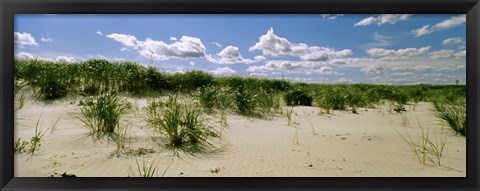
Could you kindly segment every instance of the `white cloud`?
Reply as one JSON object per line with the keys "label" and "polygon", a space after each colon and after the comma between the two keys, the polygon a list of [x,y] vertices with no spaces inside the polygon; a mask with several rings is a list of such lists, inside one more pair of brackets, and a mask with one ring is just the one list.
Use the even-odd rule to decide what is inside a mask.
{"label": "white cloud", "polygon": [[110,38],[116,41],[121,43],[122,44],[127,47],[131,47],[135,49],[137,48],[137,41],[136,37],[131,35],[123,34],[122,34],[113,33],[105,36],[108,38]]}
{"label": "white cloud", "polygon": [[463,38],[461,37],[453,37],[455,38],[450,38],[443,40],[442,44],[445,45],[449,45],[462,43],[463,42]]}
{"label": "white cloud", "polygon": [[389,49],[377,48],[370,49],[366,51],[370,56],[375,57],[383,57],[389,59],[406,59],[422,55],[426,53],[430,50],[431,46],[426,46],[428,47],[414,48],[409,48],[394,50]]}
{"label": "white cloud", "polygon": [[171,44],[168,44],[162,41],[158,41],[148,38],[144,41],[136,41],[141,50],[138,52],[143,56],[147,58],[152,58],[158,60],[166,60],[171,57],[182,58],[195,58],[204,57],[206,49],[205,47],[199,38],[187,36],[182,36],[179,40]]}
{"label": "white cloud", "polygon": [[333,69],[331,67],[327,66],[324,66],[319,69],[315,71],[318,73],[321,74],[331,74],[333,73]]}
{"label": "white cloud", "polygon": [[259,41],[253,46],[249,48],[249,51],[260,50],[262,51],[264,55],[278,56],[283,55],[295,55],[306,50],[308,46],[304,44],[293,44],[291,43],[285,38],[280,37],[274,34],[274,32],[273,28],[270,28],[265,35],[260,36]]}
{"label": "white cloud", "polygon": [[29,59],[27,60],[31,59],[35,59],[35,58],[32,54],[24,52],[18,52],[20,53],[16,53],[15,56],[16,58],[23,59]]}
{"label": "white cloud", "polygon": [[148,38],[144,41],[139,40],[134,36],[126,34],[122,34],[112,33],[112,34],[105,36],[119,42],[126,47],[122,48],[121,51],[125,51],[129,48],[138,49],[139,54],[146,58],[157,60],[167,60],[172,57],[181,58],[195,58],[204,57],[206,49],[205,47],[199,38],[187,36],[183,36],[177,41],[171,44],[168,44],[163,41],[159,41]]}
{"label": "white cloud", "polygon": [[63,56],[59,56],[55,57],[54,61],[59,62],[67,62],[69,63],[74,62],[77,60],[73,57]]}
{"label": "white cloud", "polygon": [[404,21],[410,19],[408,18],[412,16],[411,14],[382,14],[375,17],[371,16],[360,21],[354,24],[354,26],[367,26],[373,24],[381,25],[384,24],[394,24],[400,21]]}
{"label": "white cloud", "polygon": [[270,28],[265,35],[262,35],[259,40],[254,46],[250,47],[249,51],[260,50],[263,52],[263,55],[280,56],[293,56],[298,57],[302,60],[309,61],[321,61],[325,62],[332,59],[348,57],[354,54],[352,51],[348,49],[340,50],[338,51],[332,48],[323,47],[315,46],[309,46],[305,44],[301,43],[292,43],[285,38],[275,35],[273,28]]}
{"label": "white cloud", "polygon": [[195,66],[196,63],[193,61],[189,61],[189,63],[191,66]]}
{"label": "white cloud", "polygon": [[99,29],[98,31],[97,29],[96,34],[100,35],[104,35],[103,34]]}
{"label": "white cloud", "polygon": [[444,49],[437,51],[433,51],[429,53],[430,57],[428,58],[433,59],[445,59],[450,58],[461,59],[465,59],[466,57],[466,51],[464,50],[455,52],[454,50],[448,49]]}
{"label": "white cloud", "polygon": [[262,61],[266,59],[264,56],[258,56],[254,57],[254,60],[250,59],[246,59],[242,57],[238,48],[239,47],[232,46],[228,46],[225,48],[219,53],[214,56],[208,55],[206,55],[207,60],[213,63],[220,64],[231,64],[242,63],[251,64],[253,63]]}
{"label": "white cloud", "polygon": [[14,32],[14,38],[15,44],[22,48],[26,45],[31,45],[38,46],[38,45],[34,37],[29,33],[23,32],[25,33]]}
{"label": "white cloud", "polygon": [[447,58],[451,58],[453,56],[454,52],[454,50],[447,49],[443,49],[438,51],[433,51],[429,53],[430,57],[430,59],[434,59]]}
{"label": "white cloud", "polygon": [[173,41],[177,41],[177,38],[175,37],[170,37],[170,40]]}
{"label": "white cloud", "polygon": [[222,68],[218,68],[209,72],[213,73],[213,74],[218,76],[233,75],[238,73],[234,70],[228,67],[220,67]]}
{"label": "white cloud", "polygon": [[125,51],[129,51],[130,50],[126,47],[123,47],[119,50],[123,52]]}
{"label": "white cloud", "polygon": [[432,33],[433,31],[430,26],[431,25],[426,25],[422,27],[417,29],[412,30],[412,33],[416,36],[414,37],[418,37]]}
{"label": "white cloud", "polygon": [[45,37],[41,37],[41,41],[44,42],[52,42],[53,40],[51,38]]}
{"label": "white cloud", "polygon": [[337,83],[352,83],[353,81],[353,80],[345,78],[339,78],[339,79],[334,82]]}
{"label": "white cloud", "polygon": [[326,18],[330,20],[332,20],[342,16],[344,16],[344,14],[321,14],[321,17]]}
{"label": "white cloud", "polygon": [[448,19],[438,23],[430,27],[430,25],[426,25],[420,28],[412,30],[412,33],[417,37],[423,36],[439,30],[444,30],[448,29],[453,28],[462,24],[466,22],[466,16],[465,14],[461,14],[463,15],[454,16]]}
{"label": "white cloud", "polygon": [[364,67],[360,70],[363,72],[368,75],[376,75],[383,74],[384,68],[381,66],[374,65],[371,65]]}
{"label": "white cloud", "polygon": [[223,45],[218,42],[213,42],[210,44],[212,44],[220,48],[223,47],[221,46]]}

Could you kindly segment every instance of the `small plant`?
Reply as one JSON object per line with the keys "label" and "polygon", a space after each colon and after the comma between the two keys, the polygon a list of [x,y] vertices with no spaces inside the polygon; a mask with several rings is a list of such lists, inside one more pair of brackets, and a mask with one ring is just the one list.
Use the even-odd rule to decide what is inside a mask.
{"label": "small plant", "polygon": [[138,174],[133,173],[133,171],[130,167],[130,174],[134,176],[141,177],[154,177],[158,175],[157,167],[155,164],[155,160],[153,160],[149,165],[143,158],[142,163],[140,165],[136,157],[135,159],[137,168],[137,172]]}
{"label": "small plant", "polygon": [[81,115],[80,120],[84,123],[89,130],[91,135],[98,139],[102,138],[103,136],[107,136],[113,140],[116,140],[119,134],[116,130],[120,127],[120,118],[124,115],[127,108],[125,102],[119,98],[114,94],[110,93],[105,93],[98,96],[92,97],[87,98],[86,104],[81,107]]}
{"label": "small plant", "polygon": [[409,146],[410,150],[414,153],[418,160],[421,165],[426,165],[427,159],[435,165],[441,166],[441,160],[443,156],[443,151],[446,144],[446,140],[444,137],[442,140],[438,141],[436,134],[434,134],[435,138],[433,142],[429,136],[429,129],[424,130],[419,122],[420,127],[422,131],[421,138],[421,142],[419,143],[415,142],[412,138],[407,132],[405,136],[397,132],[404,142]]}
{"label": "small plant", "polygon": [[29,144],[29,142],[21,139],[22,138],[18,138],[18,139],[14,144],[14,154],[21,154],[27,152],[27,148]]}
{"label": "small plant", "polygon": [[56,130],[59,120],[60,122],[61,116],[58,118],[52,126],[44,130],[41,129],[40,125],[41,119],[43,114],[42,113],[36,123],[35,129],[34,136],[30,138],[30,141],[26,141],[19,138],[14,144],[14,153],[17,154],[22,154],[26,152],[30,153],[33,156],[36,151],[38,151],[41,145],[41,142],[46,132],[50,130],[50,133],[52,133]]}
{"label": "small plant", "polygon": [[[207,125],[206,120],[199,109],[190,106],[179,102],[176,97],[170,96],[165,104],[166,108],[151,106],[153,105],[147,106],[151,109],[147,109],[147,123],[156,130],[167,140],[166,144],[167,148],[178,149],[192,153],[197,151],[201,151],[213,145],[207,139],[211,137],[216,138],[220,137],[219,133],[211,127]],[[150,104],[159,104],[154,102]]]}
{"label": "small plant", "polygon": [[442,140],[438,141],[436,134],[434,134],[434,142],[429,139],[427,140],[428,142],[428,147],[427,151],[429,154],[429,160],[433,163],[439,166],[441,166],[441,160],[443,155],[443,151],[446,144],[446,141],[445,136]]}

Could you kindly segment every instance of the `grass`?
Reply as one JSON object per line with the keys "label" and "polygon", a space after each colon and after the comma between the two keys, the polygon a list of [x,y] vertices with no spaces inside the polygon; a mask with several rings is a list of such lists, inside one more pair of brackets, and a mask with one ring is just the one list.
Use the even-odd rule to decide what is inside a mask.
{"label": "grass", "polygon": [[166,102],[156,101],[151,101],[147,109],[147,123],[158,132],[166,142],[164,145],[168,148],[175,150],[181,150],[190,153],[194,153],[203,151],[213,146],[210,142],[209,138],[219,138],[220,134],[216,130],[209,126],[200,109],[196,108],[184,103],[179,102],[175,96],[170,96]]}
{"label": "grass", "polygon": [[467,132],[466,131],[466,107],[465,100],[459,100],[461,101],[450,102],[450,103],[446,101],[434,101],[433,104],[434,105],[433,109],[432,109],[435,116],[436,116],[447,123],[450,128],[457,134],[462,134],[460,135],[465,136]]}
{"label": "grass", "polygon": [[290,108],[292,109],[287,109],[286,113],[287,119],[287,125],[290,126],[292,125],[292,119],[293,107]]}
{"label": "grass", "polygon": [[405,131],[406,135],[403,135],[397,131],[397,133],[407,145],[410,149],[415,155],[420,164],[425,165],[427,164],[427,159],[433,164],[437,166],[441,166],[441,160],[443,156],[443,152],[446,144],[447,144],[445,137],[440,140],[437,139],[436,133],[434,133],[434,141],[430,138],[428,129],[425,130],[422,126],[420,122],[417,117],[418,124],[421,129],[421,133],[420,142],[413,140],[409,133]]}
{"label": "grass", "polygon": [[17,154],[28,153],[32,156],[40,149],[41,143],[43,139],[43,137],[48,130],[51,134],[55,132],[58,126],[58,122],[59,122],[62,116],[61,116],[56,120],[52,126],[44,130],[41,129],[40,124],[43,113],[42,113],[36,123],[34,135],[30,138],[30,141],[26,141],[19,138],[14,144],[14,153]]}
{"label": "grass", "polygon": [[129,176],[130,178],[130,175],[138,177],[154,177],[158,176],[157,166],[155,164],[155,160],[154,160],[150,163],[149,164],[143,159],[141,164],[139,163],[137,158],[135,158],[136,164],[136,172],[138,173],[134,173],[132,169],[130,167],[129,172],[130,170]]}
{"label": "grass", "polygon": [[118,97],[113,93],[104,93],[97,96],[89,97],[85,100],[84,104],[81,108],[81,115],[80,119],[85,125],[89,130],[91,135],[97,140],[102,138],[105,136],[113,140],[119,140],[119,132],[117,132],[120,126],[120,121],[121,117],[125,114],[127,107],[126,102]]}

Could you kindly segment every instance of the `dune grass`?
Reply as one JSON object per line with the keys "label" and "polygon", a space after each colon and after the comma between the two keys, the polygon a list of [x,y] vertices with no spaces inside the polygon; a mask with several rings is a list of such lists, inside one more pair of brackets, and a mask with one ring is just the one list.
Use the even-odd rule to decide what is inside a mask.
{"label": "dune grass", "polygon": [[92,137],[96,140],[102,139],[105,136],[109,138],[109,140],[120,140],[119,136],[122,135],[117,131],[120,127],[120,121],[122,117],[126,112],[127,106],[126,102],[118,97],[113,93],[104,93],[97,96],[91,96],[86,98],[81,107],[81,115],[79,118],[89,130]]}
{"label": "dune grass", "polygon": [[458,99],[460,100],[453,101],[437,100],[433,102],[433,109],[432,109],[435,116],[446,122],[451,129],[458,134],[465,136],[467,132],[466,125],[466,104],[465,99]]}
{"label": "dune grass", "polygon": [[194,153],[207,150],[213,147],[210,141],[210,138],[220,138],[220,134],[212,127],[208,125],[206,119],[200,109],[178,101],[176,96],[170,96],[166,102],[158,101],[151,101],[147,109],[147,123],[158,132],[160,133],[161,137],[160,143],[168,149],[185,151],[188,153]]}

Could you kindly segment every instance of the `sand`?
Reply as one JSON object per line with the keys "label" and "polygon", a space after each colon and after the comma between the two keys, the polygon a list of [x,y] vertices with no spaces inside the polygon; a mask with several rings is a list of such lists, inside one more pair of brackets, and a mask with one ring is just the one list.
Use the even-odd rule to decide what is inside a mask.
{"label": "sand", "polygon": [[[36,177],[59,176],[64,172],[81,177],[117,177],[138,176],[137,163],[154,164],[157,168],[157,176],[174,177],[466,177],[466,137],[457,135],[432,114],[430,103],[418,103],[413,111],[413,105],[406,105],[407,112],[397,113],[391,112],[388,103],[371,108],[357,108],[358,115],[348,111],[333,111],[329,114],[322,113],[318,107],[297,106],[293,108],[292,125],[288,126],[286,114],[274,116],[268,119],[247,118],[231,112],[227,116],[228,126],[224,127],[219,123],[219,115],[209,115],[209,123],[221,132],[222,138],[212,142],[220,149],[197,156],[181,154],[177,156],[153,142],[151,137],[156,135],[152,129],[148,127],[144,119],[146,99],[128,99],[139,109],[134,109],[122,119],[122,124],[128,127],[131,139],[126,148],[136,149],[143,148],[151,151],[141,156],[128,155],[123,152],[118,153],[115,142],[94,142],[80,120],[74,116],[80,112],[80,107],[75,99],[55,101],[49,104],[36,101],[28,97],[23,108],[15,112],[15,139],[29,140],[34,134],[36,121],[42,116],[39,124],[42,129],[47,129],[60,117],[56,131],[45,133],[39,150],[32,156],[28,154],[15,154],[15,177]],[[428,161],[426,165],[420,164],[415,155],[397,133],[410,134],[415,141],[420,142],[422,129],[418,125],[417,118],[424,130],[429,129],[430,138],[434,141],[434,135],[447,140],[440,167]],[[408,119],[409,124],[402,124],[402,114],[404,119]]]}

